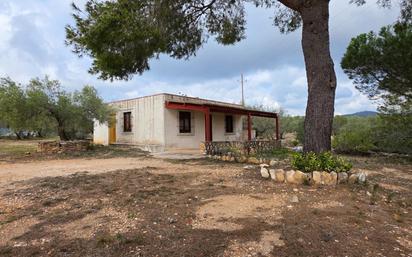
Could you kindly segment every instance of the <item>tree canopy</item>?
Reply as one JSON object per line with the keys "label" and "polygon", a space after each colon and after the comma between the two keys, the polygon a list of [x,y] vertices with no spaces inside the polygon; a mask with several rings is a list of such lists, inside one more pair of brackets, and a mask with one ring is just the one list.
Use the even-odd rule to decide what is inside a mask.
{"label": "tree canopy", "polygon": [[16,133],[17,137],[21,137],[22,132],[36,132],[41,136],[48,132],[53,132],[58,134],[62,140],[75,139],[86,135],[93,132],[93,120],[95,119],[101,122],[107,121],[111,110],[97,94],[97,90],[90,86],[86,86],[80,91],[69,93],[62,88],[59,81],[55,80],[50,80],[47,76],[43,79],[37,78],[33,79],[26,85],[22,85],[13,81],[9,78],[2,78],[0,81],[0,116],[5,124]]}
{"label": "tree canopy", "polygon": [[378,34],[371,32],[360,35],[352,39],[342,60],[341,64],[344,71],[354,82],[356,86],[360,91],[365,93],[370,97],[375,99],[382,96],[387,102],[401,101],[412,101],[412,24],[404,23],[397,23],[394,25],[383,27]]}

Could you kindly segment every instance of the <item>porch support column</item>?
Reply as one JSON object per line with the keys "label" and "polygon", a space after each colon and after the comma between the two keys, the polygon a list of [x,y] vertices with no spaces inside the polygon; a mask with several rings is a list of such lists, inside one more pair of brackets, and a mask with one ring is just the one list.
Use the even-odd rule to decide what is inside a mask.
{"label": "porch support column", "polygon": [[251,129],[252,131],[251,120],[251,115],[252,114],[248,113],[247,121],[248,125],[248,141],[251,141],[252,140],[252,136]]}
{"label": "porch support column", "polygon": [[211,140],[210,122],[210,111],[208,107],[204,112],[205,118],[205,140],[206,142],[210,142]]}
{"label": "porch support column", "polygon": [[280,134],[279,115],[276,115],[275,119],[276,127],[276,140],[280,140]]}

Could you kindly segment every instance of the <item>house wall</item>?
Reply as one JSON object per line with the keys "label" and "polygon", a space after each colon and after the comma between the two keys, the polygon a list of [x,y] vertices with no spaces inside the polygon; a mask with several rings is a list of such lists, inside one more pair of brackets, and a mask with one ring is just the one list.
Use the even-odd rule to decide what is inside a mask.
{"label": "house wall", "polygon": [[179,133],[179,111],[165,108],[165,145],[168,148],[199,148],[201,142],[205,140],[204,115],[202,112],[195,111],[191,111],[191,134],[183,134]]}
{"label": "house wall", "polygon": [[234,141],[241,140],[242,134],[242,116],[238,115],[233,115],[233,122],[234,132],[232,133],[226,133],[225,128],[225,114],[223,113],[213,113],[212,116],[212,129],[213,141]]}
{"label": "house wall", "polygon": [[[140,145],[158,145],[163,146],[165,142],[164,123],[164,95],[155,95],[136,99],[114,102],[110,104],[116,109],[116,143],[124,143]],[[131,118],[132,132],[124,132],[123,112],[131,112]]]}
{"label": "house wall", "polygon": [[[205,140],[205,128],[204,113],[196,111],[191,111],[192,115],[191,130],[193,131],[189,134],[183,134],[179,133],[179,111],[177,110],[165,109],[165,146],[168,148],[199,148],[201,143]],[[241,140],[242,134],[242,118],[238,115],[234,115],[234,133],[229,134],[225,133],[225,114],[221,113],[212,113],[212,129],[213,141],[222,141]]]}
{"label": "house wall", "polygon": [[95,119],[94,124],[93,143],[95,144],[108,145],[109,143],[109,128],[107,122],[105,123],[101,123]]}

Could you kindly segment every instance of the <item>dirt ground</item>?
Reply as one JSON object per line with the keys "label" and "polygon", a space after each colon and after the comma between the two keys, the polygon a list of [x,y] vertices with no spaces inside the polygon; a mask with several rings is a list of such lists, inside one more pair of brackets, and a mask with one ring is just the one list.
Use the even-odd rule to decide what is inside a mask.
{"label": "dirt ground", "polygon": [[369,182],[367,186],[345,185],[329,187],[293,186],[275,183],[260,177],[258,168],[245,169],[243,164],[225,163],[203,159],[183,160],[154,159],[146,154],[129,154],[125,157],[106,153],[83,156],[36,158],[32,156],[16,159],[4,159],[0,164],[0,256],[240,256],[412,256],[412,165],[385,158],[354,158],[355,169],[361,169],[369,173]]}

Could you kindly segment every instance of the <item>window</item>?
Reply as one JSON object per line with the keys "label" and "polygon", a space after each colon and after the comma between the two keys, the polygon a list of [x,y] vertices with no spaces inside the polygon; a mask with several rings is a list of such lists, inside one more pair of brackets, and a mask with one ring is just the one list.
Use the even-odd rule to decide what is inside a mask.
{"label": "window", "polygon": [[131,120],[131,112],[124,112],[123,114],[124,130],[122,131],[126,132],[130,132],[132,131]]}
{"label": "window", "polygon": [[233,123],[233,116],[231,115],[226,115],[225,118],[225,129],[226,133],[232,133],[234,132]]}
{"label": "window", "polygon": [[180,113],[179,111],[179,132],[182,133],[191,133],[191,113],[189,112],[185,112],[181,111]]}

